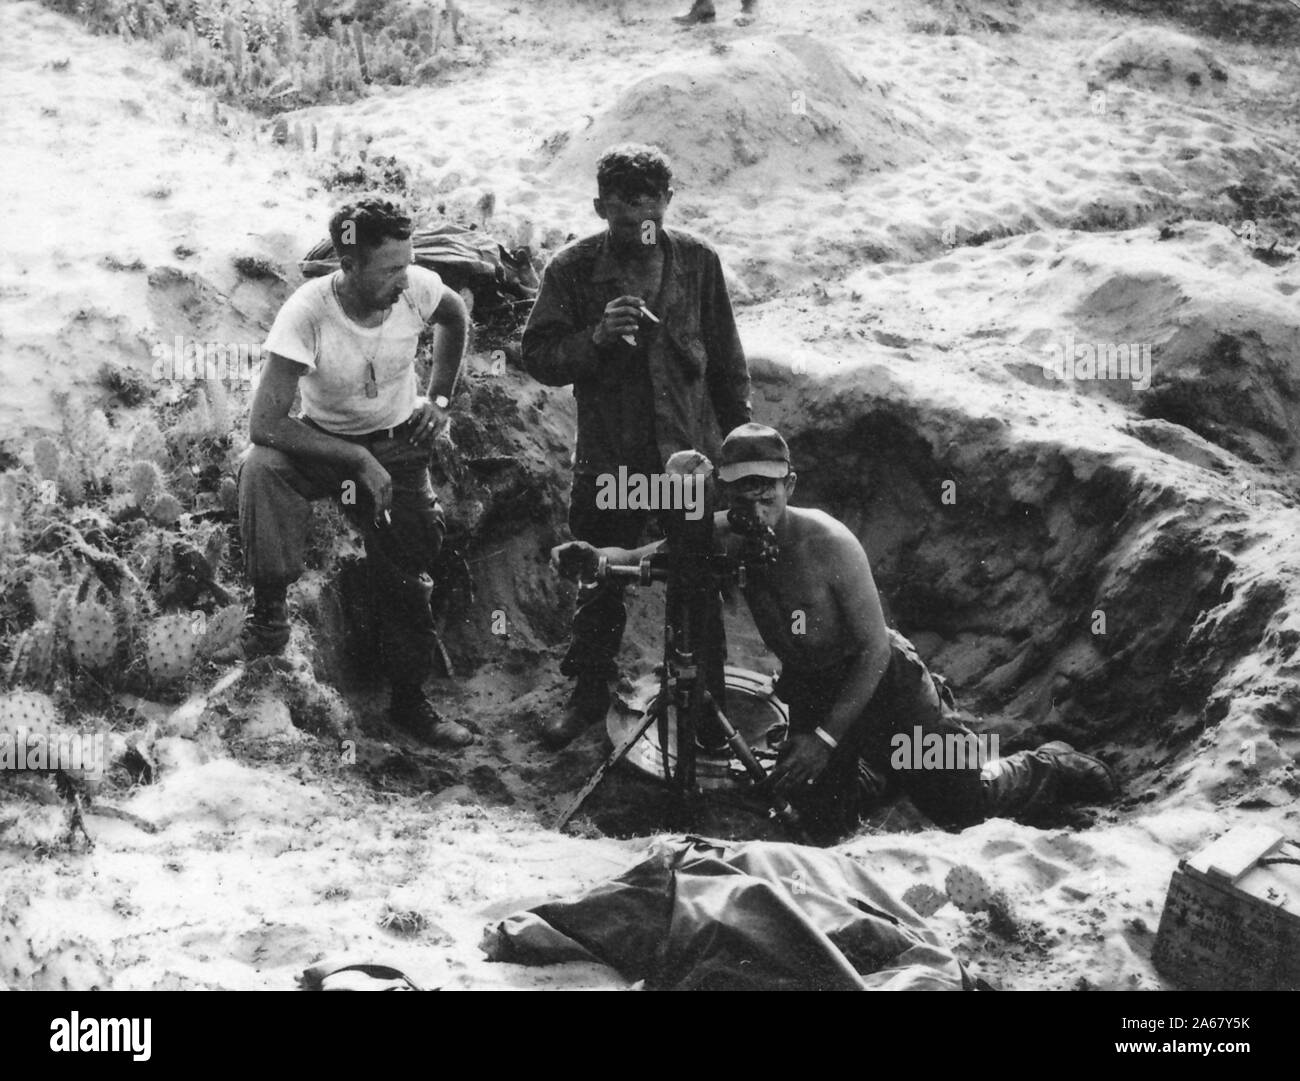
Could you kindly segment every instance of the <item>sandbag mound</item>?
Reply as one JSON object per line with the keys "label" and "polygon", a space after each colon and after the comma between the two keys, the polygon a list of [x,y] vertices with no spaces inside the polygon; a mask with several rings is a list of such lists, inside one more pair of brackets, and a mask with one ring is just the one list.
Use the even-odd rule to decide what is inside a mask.
{"label": "sandbag mound", "polygon": [[1099,48],[1083,62],[1090,89],[1097,89],[1109,83],[1119,82],[1181,96],[1200,96],[1214,93],[1226,87],[1229,81],[1229,68],[1194,38],[1158,27],[1142,27],[1125,32]]}
{"label": "sandbag mound", "polygon": [[1300,447],[1300,380],[1292,358],[1300,354],[1300,332],[1276,320],[1254,324],[1240,314],[1212,304],[1184,324],[1163,344],[1154,367],[1156,372],[1150,391],[1141,398],[1140,409],[1143,416],[1177,423],[1251,463],[1284,471]]}
{"label": "sandbag mound", "polygon": [[925,159],[939,142],[951,137],[884,87],[854,73],[838,50],[810,36],[785,35],[746,42],[717,57],[677,59],[633,84],[587,129],[568,141],[551,167],[555,172],[590,182],[599,155],[610,146],[624,142],[654,143],[664,149],[674,161],[678,190],[699,191],[725,182],[745,182],[764,187],[793,183],[831,186],[860,172],[902,167]]}
{"label": "sandbag mound", "polygon": [[[1268,268],[1222,227],[1193,223],[1165,229],[1161,239],[1139,234],[1123,247],[1082,243],[1072,250],[1064,268],[1074,275],[1064,322],[1074,328],[1075,375],[1086,360],[1086,346],[1092,345],[1097,365],[1094,379],[1070,383],[1076,391],[1097,392],[1126,402],[1142,416],[1178,424],[1251,464],[1286,470],[1300,447],[1300,377],[1294,359],[1300,355],[1300,325],[1294,304],[1295,272],[1288,267]],[[1200,266],[1233,267],[1235,280],[1230,284],[1209,279]],[[1121,364],[1127,348],[1130,370],[1108,371],[1117,350]]]}

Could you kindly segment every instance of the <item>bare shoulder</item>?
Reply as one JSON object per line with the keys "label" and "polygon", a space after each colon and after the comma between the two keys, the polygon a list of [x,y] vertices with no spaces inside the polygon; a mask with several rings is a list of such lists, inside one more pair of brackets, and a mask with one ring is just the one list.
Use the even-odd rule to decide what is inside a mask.
{"label": "bare shoulder", "polygon": [[814,509],[788,507],[787,511],[796,525],[800,542],[832,558],[866,558],[861,544],[851,530],[836,518],[822,511]]}
{"label": "bare shoulder", "polygon": [[797,525],[801,539],[834,541],[858,543],[855,536],[842,522],[823,511],[811,508],[787,507],[787,513]]}

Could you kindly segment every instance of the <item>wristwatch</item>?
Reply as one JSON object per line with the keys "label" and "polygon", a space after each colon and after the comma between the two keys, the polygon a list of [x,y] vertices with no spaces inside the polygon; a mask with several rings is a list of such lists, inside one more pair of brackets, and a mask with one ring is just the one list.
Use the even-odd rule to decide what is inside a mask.
{"label": "wristwatch", "polygon": [[444,395],[438,395],[431,400],[437,407],[443,410],[448,410],[451,401]]}

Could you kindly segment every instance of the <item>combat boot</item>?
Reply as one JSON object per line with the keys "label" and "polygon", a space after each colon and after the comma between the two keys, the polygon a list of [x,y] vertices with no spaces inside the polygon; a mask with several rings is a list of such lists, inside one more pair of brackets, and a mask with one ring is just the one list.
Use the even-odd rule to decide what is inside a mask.
{"label": "combat boot", "polygon": [[253,660],[259,657],[276,656],[282,653],[290,638],[290,628],[287,611],[287,586],[259,586],[255,585],[253,600],[247,612],[240,642],[245,660]]}
{"label": "combat boot", "polygon": [[610,702],[608,683],[604,678],[588,675],[579,675],[565,711],[558,717],[542,722],[539,727],[542,741],[551,748],[558,749],[568,744],[588,728],[604,721]]}
{"label": "combat boot", "polygon": [[672,17],[673,21],[681,25],[692,25],[715,22],[716,16],[716,11],[712,0],[695,0],[689,12]]}
{"label": "combat boot", "polygon": [[1034,751],[1024,751],[987,763],[981,770],[984,816],[1013,818],[1069,803],[1104,803],[1113,798],[1118,790],[1112,771],[1097,758],[1076,751],[1067,743],[1057,741],[1046,744]]}
{"label": "combat boot", "polygon": [[419,684],[394,684],[392,688],[389,713],[390,721],[397,727],[404,729],[426,742],[448,748],[457,749],[474,743],[474,734],[460,724],[443,718],[429,701]]}
{"label": "combat boot", "polygon": [[1068,742],[1054,741],[1040,746],[1034,754],[1050,757],[1057,771],[1060,790],[1058,798],[1061,802],[1094,805],[1109,803],[1118,793],[1118,787],[1113,771],[1098,758],[1076,751]]}

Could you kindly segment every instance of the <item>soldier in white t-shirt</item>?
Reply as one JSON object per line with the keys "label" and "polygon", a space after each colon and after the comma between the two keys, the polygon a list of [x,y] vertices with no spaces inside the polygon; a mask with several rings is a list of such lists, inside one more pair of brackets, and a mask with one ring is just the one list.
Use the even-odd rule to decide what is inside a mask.
{"label": "soldier in white t-shirt", "polygon": [[[255,591],[242,640],[247,658],[279,653],[289,641],[286,588],[301,575],[312,499],[336,497],[363,535],[379,619],[381,647],[392,690],[390,716],[394,723],[443,745],[462,746],[474,740],[467,728],[439,716],[423,692],[436,640],[431,610],[432,570],[446,527],[428,472],[431,443],[450,419],[447,412],[468,338],[468,314],[462,300],[431,271],[412,264],[411,220],[393,203],[370,198],[340,208],[328,225],[341,270],[303,284],[279,311],[264,347],[268,358],[255,394],[250,421],[251,447],[240,470],[239,504],[246,573]],[[425,397],[418,393],[414,361],[420,332],[430,322],[435,328],[432,372]],[[290,416],[295,394],[301,392],[301,417]]]}

